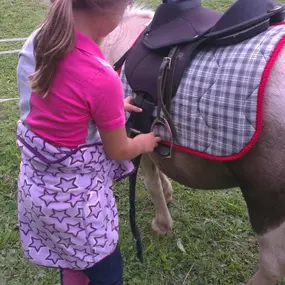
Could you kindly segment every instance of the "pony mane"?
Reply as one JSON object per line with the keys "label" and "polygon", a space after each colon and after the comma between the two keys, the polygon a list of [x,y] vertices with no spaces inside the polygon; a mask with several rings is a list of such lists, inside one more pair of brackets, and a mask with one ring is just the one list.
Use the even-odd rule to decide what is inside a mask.
{"label": "pony mane", "polygon": [[122,19],[120,24],[118,25],[116,29],[104,38],[100,39],[97,41],[107,60],[112,64],[114,64],[131,46],[139,35],[151,21],[154,15],[154,11],[144,5],[140,4],[134,4],[128,6]]}
{"label": "pony mane", "polygon": [[148,18],[152,19],[154,15],[154,11],[146,6],[147,5],[141,4],[132,4],[134,5],[129,5],[126,10],[124,18],[127,17],[125,18],[135,17]]}

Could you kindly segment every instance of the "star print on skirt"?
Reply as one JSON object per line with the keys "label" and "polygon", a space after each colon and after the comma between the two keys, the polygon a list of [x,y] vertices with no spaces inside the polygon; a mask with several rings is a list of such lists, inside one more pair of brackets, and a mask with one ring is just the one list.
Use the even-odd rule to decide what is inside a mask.
{"label": "star print on skirt", "polygon": [[20,120],[17,130],[17,144],[21,152],[22,156],[18,181],[18,217],[21,241],[25,257],[32,262],[43,266],[83,270],[92,266],[113,252],[116,248],[118,237],[118,213],[113,191],[113,180],[117,181],[130,175],[135,168],[130,161],[117,161],[111,160],[106,156],[101,142],[90,145],[83,145],[75,149],[53,146],[30,131]]}

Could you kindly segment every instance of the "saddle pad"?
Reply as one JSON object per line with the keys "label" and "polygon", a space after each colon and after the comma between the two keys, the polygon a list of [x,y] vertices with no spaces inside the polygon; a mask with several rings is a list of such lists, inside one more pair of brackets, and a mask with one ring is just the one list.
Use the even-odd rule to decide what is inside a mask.
{"label": "saddle pad", "polygon": [[[266,31],[250,39],[238,44],[224,47],[203,47],[197,54],[186,69],[176,94],[171,104],[171,116],[178,135],[178,143],[175,142],[174,148],[208,158],[216,160],[231,160],[239,158],[249,150],[256,142],[260,133],[262,126],[263,98],[269,74],[281,48],[285,43],[285,22],[271,27]],[[156,127],[155,132],[159,134],[167,145],[172,140],[164,127]],[[121,74],[125,96],[133,95],[125,76],[123,67]]]}

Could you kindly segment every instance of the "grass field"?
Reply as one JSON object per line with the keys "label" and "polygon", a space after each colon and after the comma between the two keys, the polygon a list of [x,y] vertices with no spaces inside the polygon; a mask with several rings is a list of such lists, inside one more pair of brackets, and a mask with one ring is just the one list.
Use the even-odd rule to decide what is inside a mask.
{"label": "grass field", "polygon": [[[125,269],[125,285],[184,285],[188,284],[199,285],[212,285],[216,284],[231,285],[241,284],[250,277],[257,268],[257,246],[252,232],[249,225],[245,204],[238,189],[232,191],[202,192],[195,189],[190,189],[174,183],[174,202],[170,207],[174,222],[174,231],[161,239],[152,235],[150,226],[154,213],[153,206],[141,180],[138,187],[137,208],[137,220],[143,239],[145,261],[143,265],[138,262],[134,248],[128,220],[128,186],[126,182],[115,185],[120,214],[120,244],[123,256]],[[15,129],[19,114],[17,102],[0,103],[0,278],[0,285],[54,285],[59,284],[59,276],[57,270],[43,268],[32,265],[23,258],[20,246],[16,215],[17,180],[19,162],[19,153],[15,143]],[[45,7],[36,0],[0,0],[0,38],[27,37],[44,16]],[[0,98],[18,97],[15,76],[17,60],[17,55],[0,55]],[[222,10],[229,6],[232,1],[226,0],[210,0],[203,2],[209,7]],[[0,44],[0,51],[20,48],[22,43],[12,44]],[[178,240],[182,242],[186,252],[181,251],[177,245]],[[159,2],[155,0],[148,3],[153,6]]]}

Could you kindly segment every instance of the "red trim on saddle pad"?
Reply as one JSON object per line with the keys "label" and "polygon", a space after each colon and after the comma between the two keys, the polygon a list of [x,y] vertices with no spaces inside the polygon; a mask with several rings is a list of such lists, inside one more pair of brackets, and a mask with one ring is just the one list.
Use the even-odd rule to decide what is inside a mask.
{"label": "red trim on saddle pad", "polygon": [[[229,161],[237,159],[241,157],[253,147],[257,141],[261,132],[262,128],[263,111],[264,95],[267,84],[270,74],[270,73],[277,58],[282,49],[285,45],[285,34],[278,43],[272,53],[264,69],[259,87],[258,94],[257,106],[256,121],[256,130],[249,143],[238,153],[232,155],[226,156],[214,156],[201,152],[193,150],[189,148],[183,147],[173,144],[173,148],[181,151],[200,156],[201,157],[213,160],[222,161]],[[172,144],[164,141],[162,143],[169,146]],[[285,21],[281,23],[276,25],[285,25]]]}
{"label": "red trim on saddle pad", "polygon": [[284,22],[276,23],[275,23],[270,26],[274,26],[285,25],[285,20]]}

